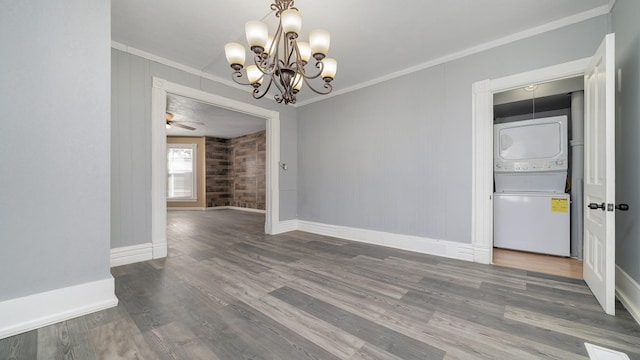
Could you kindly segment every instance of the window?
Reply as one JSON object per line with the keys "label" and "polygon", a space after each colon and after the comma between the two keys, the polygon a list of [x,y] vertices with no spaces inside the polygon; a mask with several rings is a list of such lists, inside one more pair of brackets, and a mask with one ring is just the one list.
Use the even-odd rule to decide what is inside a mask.
{"label": "window", "polygon": [[167,144],[167,200],[172,201],[197,201],[196,180],[196,144]]}

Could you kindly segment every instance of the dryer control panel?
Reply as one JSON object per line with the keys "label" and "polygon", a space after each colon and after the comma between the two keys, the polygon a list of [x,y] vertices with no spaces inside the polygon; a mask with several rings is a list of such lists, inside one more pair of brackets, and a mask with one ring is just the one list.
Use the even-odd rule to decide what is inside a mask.
{"label": "dryer control panel", "polygon": [[495,163],[494,172],[529,172],[548,171],[567,170],[567,163],[566,159],[558,159],[556,160],[536,160],[516,162],[511,161]]}

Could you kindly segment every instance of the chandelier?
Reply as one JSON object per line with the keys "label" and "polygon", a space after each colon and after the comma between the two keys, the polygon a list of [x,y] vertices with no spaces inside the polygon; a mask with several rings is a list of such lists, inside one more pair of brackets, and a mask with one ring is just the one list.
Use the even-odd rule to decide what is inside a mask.
{"label": "chandelier", "polygon": [[[225,54],[230,65],[233,70],[232,78],[236,83],[253,87],[253,98],[258,99],[263,98],[274,84],[277,89],[274,99],[279,103],[296,104],[296,95],[304,84],[314,92],[323,95],[329,94],[333,88],[331,84],[336,72],[337,66],[336,60],[326,57],[330,43],[330,33],[320,29],[311,31],[309,35],[309,42],[298,41],[302,23],[302,17],[292,0],[276,0],[270,7],[279,19],[278,28],[273,36],[269,35],[267,25],[260,21],[250,21],[246,23],[245,28],[247,41],[254,56],[253,64],[247,66],[244,74],[242,70],[246,59],[245,47],[238,43],[229,43],[225,45]],[[323,89],[318,90],[311,85],[310,81],[319,77],[324,80]],[[311,73],[307,73],[306,66],[312,55],[315,60],[315,67]]]}

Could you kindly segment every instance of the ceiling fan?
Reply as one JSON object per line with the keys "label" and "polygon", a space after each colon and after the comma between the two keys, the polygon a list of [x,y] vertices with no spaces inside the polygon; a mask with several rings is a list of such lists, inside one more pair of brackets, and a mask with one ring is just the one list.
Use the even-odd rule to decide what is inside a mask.
{"label": "ceiling fan", "polygon": [[195,128],[181,123],[185,122],[196,123],[194,124],[204,125],[204,123],[200,122],[185,120],[173,120],[174,115],[170,112],[166,112],[165,116],[166,122],[166,128],[168,129],[172,127],[173,126],[183,128],[192,131],[197,129]]}

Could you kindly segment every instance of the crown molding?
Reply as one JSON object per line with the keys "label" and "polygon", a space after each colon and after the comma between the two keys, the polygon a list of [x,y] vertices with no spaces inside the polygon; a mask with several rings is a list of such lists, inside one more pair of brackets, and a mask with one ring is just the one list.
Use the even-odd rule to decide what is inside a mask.
{"label": "crown molding", "polygon": [[111,41],[111,47],[118,50],[152,61],[171,67],[175,68],[196,76],[206,79],[247,92],[251,92],[252,90],[245,86],[243,86],[232,81],[188,66],[180,63],[136,48],[131,46],[114,41]]}
{"label": "crown molding", "polygon": [[[361,83],[335,91],[325,96],[319,96],[290,105],[294,107],[299,107],[355,91],[406,75],[491,49],[514,42],[577,23],[599,16],[609,14],[615,4],[616,0],[610,0],[608,4],[580,13],[554,21],[516,33],[448,55],[405,69],[395,72]],[[251,92],[250,88],[237,84],[233,81],[222,78],[162,57],[112,40],[112,48],[175,68],[197,76],[241,90]]]}
{"label": "crown molding", "polygon": [[603,15],[608,14],[615,0],[611,0],[610,4],[605,5],[577,14],[520,32],[454,53],[408,68],[373,79],[366,82],[354,85],[334,92],[321,98],[315,98],[304,101],[297,104],[299,106],[303,106],[329,98],[351,92],[406,75],[459,59],[494,48],[534,36]]}

